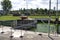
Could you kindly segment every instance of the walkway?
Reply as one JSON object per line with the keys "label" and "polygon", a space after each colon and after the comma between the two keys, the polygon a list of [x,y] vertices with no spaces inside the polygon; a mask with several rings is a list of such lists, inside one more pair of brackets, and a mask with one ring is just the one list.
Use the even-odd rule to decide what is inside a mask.
{"label": "walkway", "polygon": [[[12,29],[12,34],[14,37],[12,39],[10,38],[11,34],[11,27],[6,27],[5,25],[3,29],[5,33],[3,34],[1,34],[1,30],[2,31],[0,26],[0,40],[22,40],[20,39],[25,40],[51,40],[47,35],[49,34],[45,33],[37,32],[28,31],[22,30],[16,30]],[[51,37],[55,40],[60,40],[60,36],[57,37],[52,34],[51,33]],[[20,38],[21,34],[22,31],[22,34],[23,38]],[[42,34],[42,36],[38,35],[40,33]]]}

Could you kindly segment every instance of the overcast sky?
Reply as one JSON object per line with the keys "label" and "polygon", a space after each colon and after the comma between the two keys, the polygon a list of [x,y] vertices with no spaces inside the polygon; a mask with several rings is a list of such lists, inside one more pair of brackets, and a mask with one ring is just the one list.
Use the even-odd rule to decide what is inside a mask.
{"label": "overcast sky", "polygon": [[[10,0],[12,3],[12,10],[19,10],[21,8],[27,8],[26,3],[26,2],[27,1],[27,4],[29,9],[32,8],[34,9],[38,7],[39,8],[44,8],[42,9],[46,8],[49,9],[49,0],[29,0],[23,1],[25,0]],[[52,2],[51,0],[52,4],[51,8],[53,9],[55,5],[56,8],[56,0],[52,0]],[[1,0],[0,1],[0,11],[2,9],[1,2]],[[58,8],[60,11],[60,0],[59,0],[59,4]]]}

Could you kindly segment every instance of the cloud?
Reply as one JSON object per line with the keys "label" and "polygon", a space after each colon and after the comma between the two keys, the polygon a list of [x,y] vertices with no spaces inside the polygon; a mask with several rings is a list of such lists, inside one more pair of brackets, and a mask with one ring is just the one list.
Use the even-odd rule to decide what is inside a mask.
{"label": "cloud", "polygon": [[[49,0],[27,0],[23,1],[25,0],[10,0],[12,3],[12,7],[13,5],[12,10],[19,10],[21,8],[27,8],[26,3],[26,1],[27,1],[27,4],[29,9],[32,8],[34,9],[38,7],[39,8],[45,8],[49,9]],[[52,2],[51,6],[52,10],[55,5],[56,8],[56,0],[51,0],[51,4]],[[59,10],[60,8],[60,0],[58,1],[59,3]],[[0,9],[2,9],[1,4],[0,2]],[[1,3],[2,0],[0,0]]]}

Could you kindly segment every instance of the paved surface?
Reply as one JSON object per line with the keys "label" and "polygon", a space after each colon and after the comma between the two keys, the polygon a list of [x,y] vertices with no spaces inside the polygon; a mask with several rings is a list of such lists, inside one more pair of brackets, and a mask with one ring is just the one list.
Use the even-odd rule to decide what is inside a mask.
{"label": "paved surface", "polygon": [[[6,34],[1,34],[0,32],[0,40],[52,40],[46,35],[44,35],[40,36],[36,34],[31,34],[25,33],[23,37],[24,38],[16,37],[11,38],[13,39],[10,38],[11,32],[10,32]],[[51,37],[55,40],[60,40],[60,37],[52,36]]]}
{"label": "paved surface", "polygon": [[[1,33],[0,31],[0,40],[52,40],[48,37],[47,33],[42,33],[41,32],[42,36],[37,35],[40,33],[37,32],[27,31],[21,30],[23,31],[19,30],[14,30],[13,29],[12,34],[14,37],[12,39],[10,38],[11,34],[11,30],[10,29],[12,28],[8,28],[4,27],[4,32],[6,33],[1,34]],[[51,35],[51,37],[55,40],[60,40],[60,36],[55,36]],[[22,31],[22,34],[23,38],[20,38],[21,34]],[[2,30],[0,29],[1,32]]]}

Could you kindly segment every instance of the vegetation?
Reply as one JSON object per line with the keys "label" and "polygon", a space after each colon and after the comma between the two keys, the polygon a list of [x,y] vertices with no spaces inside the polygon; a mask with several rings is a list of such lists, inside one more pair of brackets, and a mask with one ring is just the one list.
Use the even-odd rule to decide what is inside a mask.
{"label": "vegetation", "polygon": [[8,20],[6,21],[11,20],[17,20],[21,18],[18,16],[0,16],[0,21],[3,20],[3,21]]}
{"label": "vegetation", "polygon": [[4,12],[4,15],[7,15],[10,11],[12,7],[11,2],[12,1],[7,0],[3,0],[3,2],[1,2],[2,8]]}
{"label": "vegetation", "polygon": [[[50,14],[49,14],[49,10],[48,9],[43,9],[41,8],[39,9],[39,8],[33,9],[31,8],[31,9],[26,9],[24,8],[24,9],[14,10],[14,11],[11,11],[12,5],[10,0],[4,0],[1,2],[2,8],[3,9],[3,13],[2,14],[7,16],[2,16],[0,15],[0,21],[1,23],[0,24],[3,24],[3,25],[9,25],[9,26],[12,26],[10,25],[12,22],[11,20],[19,20],[19,19],[22,19],[20,17],[23,14],[23,15],[27,15],[29,18],[32,18],[35,19],[35,18],[49,18],[49,15],[50,15],[52,20],[55,21],[56,19],[58,19],[58,21],[56,22],[56,30],[58,34],[59,31],[58,29],[59,29],[59,24],[57,24],[58,21],[59,21],[59,18],[60,18],[60,10],[58,11],[58,15],[57,16],[59,16],[59,18],[56,18],[56,10],[53,10],[51,9],[51,11]],[[43,28],[46,28],[46,27],[41,28],[40,26],[38,27],[40,29],[40,28],[43,29]],[[32,28],[31,30],[36,30]],[[11,13],[9,14],[9,13]],[[13,14],[11,15],[11,14]],[[42,25],[43,26],[43,24]],[[13,15],[13,16],[12,16]],[[45,29],[46,30],[46,29]],[[42,31],[43,31],[43,30]],[[48,31],[48,30],[47,30]]]}
{"label": "vegetation", "polygon": [[[20,16],[15,16],[9,15],[11,16],[8,15],[6,16],[0,16],[0,20],[16,20],[21,19]],[[30,18],[34,18],[32,19],[39,18],[49,18],[49,16],[27,16]],[[55,20],[56,17],[55,16],[51,16],[51,19],[54,20]],[[59,15],[59,17],[60,17],[60,16]]]}
{"label": "vegetation", "polygon": [[[12,7],[12,5],[10,0],[4,0],[1,2],[2,8],[3,9],[4,13],[1,13],[5,15],[9,14],[10,15],[10,14],[13,14],[15,16],[17,15],[20,16],[20,13],[22,15],[23,13],[24,15],[28,15],[28,16],[49,16],[51,14],[51,16],[56,16],[56,10],[51,9],[51,13],[49,14],[49,10],[48,9],[36,8],[36,9],[33,9],[31,8],[31,9],[25,9],[25,8],[23,9],[22,8],[18,10],[13,10],[13,11],[10,11]],[[60,10],[58,11],[58,15],[60,15]],[[9,13],[11,13],[9,14]]]}
{"label": "vegetation", "polygon": [[[49,16],[49,10],[48,9],[44,9],[40,8],[41,9],[38,8],[34,9],[30,8],[32,9],[27,9],[23,8],[25,9],[20,9],[21,14],[30,14],[30,16],[33,15],[41,16],[39,15],[44,16]],[[56,16],[56,11],[52,9],[51,10],[51,14],[50,12],[51,16]],[[58,15],[60,15],[60,9],[58,12]]]}

